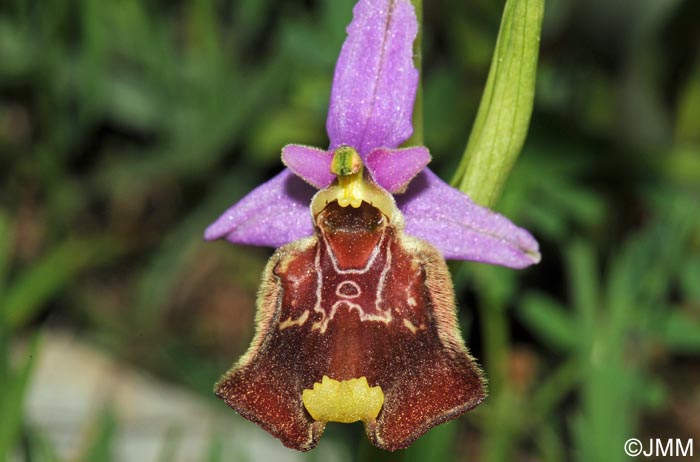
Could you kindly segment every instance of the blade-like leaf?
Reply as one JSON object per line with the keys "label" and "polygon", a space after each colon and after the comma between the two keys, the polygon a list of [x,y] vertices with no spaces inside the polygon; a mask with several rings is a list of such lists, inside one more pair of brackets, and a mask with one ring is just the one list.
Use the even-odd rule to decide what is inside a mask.
{"label": "blade-like leaf", "polygon": [[89,441],[86,452],[82,460],[94,462],[109,462],[113,460],[113,455],[116,435],[118,430],[118,423],[117,418],[114,412],[111,408],[106,408],[95,423],[92,432],[88,435]]}
{"label": "blade-like leaf", "polygon": [[414,65],[419,73],[419,78],[414,105],[412,122],[413,124],[413,135],[403,144],[406,146],[418,146],[424,144],[424,125],[422,71],[422,40],[423,18],[423,8],[422,6],[423,0],[410,0],[415,9],[418,25],[418,33],[414,41],[413,47],[414,53]]}
{"label": "blade-like leaf", "polygon": [[678,310],[670,313],[661,331],[664,340],[664,344],[675,352],[690,354],[697,354],[700,350],[700,323],[691,314]]}
{"label": "blade-like leaf", "polygon": [[577,335],[579,328],[572,316],[568,314],[564,308],[547,296],[537,293],[529,294],[524,300],[520,312],[522,318],[525,323],[540,339],[553,348],[562,351],[570,351],[576,348],[578,336]]}
{"label": "blade-like leaf", "polygon": [[4,322],[10,330],[21,326],[30,319],[52,297],[65,288],[80,271],[92,264],[109,259],[120,250],[110,240],[101,238],[92,239],[72,239],[59,244],[33,265],[24,270],[6,291],[0,305],[0,321]]}
{"label": "blade-like leaf", "polygon": [[468,143],[453,183],[461,190],[469,195],[476,203],[492,207],[498,199],[506,179],[522,147],[526,137],[533,105],[540,35],[545,0],[508,0],[505,6],[495,50],[485,89]]}
{"label": "blade-like leaf", "polygon": [[454,444],[458,435],[458,427],[454,422],[444,424],[436,427],[414,443],[404,454],[404,462],[438,462],[450,460],[454,452]]}
{"label": "blade-like leaf", "polygon": [[2,294],[6,283],[5,279],[12,249],[12,230],[10,225],[10,221],[6,215],[0,211],[0,294]]}
{"label": "blade-like leaf", "polygon": [[9,455],[15,444],[21,427],[24,407],[23,405],[25,393],[28,385],[30,375],[38,352],[39,335],[35,335],[28,346],[23,364],[19,367],[15,373],[11,372],[9,377],[5,378],[0,388],[0,461],[8,460]]}

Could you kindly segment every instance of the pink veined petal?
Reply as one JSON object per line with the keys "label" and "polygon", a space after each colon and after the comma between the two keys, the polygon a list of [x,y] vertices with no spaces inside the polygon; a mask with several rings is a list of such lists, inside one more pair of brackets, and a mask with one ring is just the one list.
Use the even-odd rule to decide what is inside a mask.
{"label": "pink veined petal", "polygon": [[330,185],[335,177],[330,170],[333,153],[316,148],[299,145],[287,145],[282,150],[282,161],[290,170],[310,184],[318,189],[322,189]]}
{"label": "pink veined petal", "polygon": [[315,190],[288,169],[284,169],[282,172],[267,182],[259,186],[230,208],[205,230],[204,238],[208,240],[224,238],[233,243],[262,246],[277,247],[313,234],[313,226],[308,207]]}
{"label": "pink veined petal", "polygon": [[394,149],[380,148],[372,150],[367,156],[365,160],[365,164],[371,173],[375,181],[386,190],[393,194],[404,192],[409,183],[430,161],[430,154],[427,148],[420,146],[401,149]]}
{"label": "pink veined petal", "polygon": [[343,46],[336,66],[326,127],[330,140],[330,150],[345,144],[355,147],[363,158],[375,147],[395,148],[412,135],[412,114],[418,79],[418,73],[413,64],[413,43],[417,34],[418,26],[414,8],[409,0],[360,0],[354,8],[354,18],[347,30],[348,36]]}
{"label": "pink veined petal", "polygon": [[516,226],[505,217],[475,203],[466,195],[451,187],[426,168],[411,183],[406,193],[396,197],[397,203],[406,220],[405,233],[426,240],[440,250],[446,259],[468,260],[500,265],[515,268],[522,268],[538,262],[540,258],[538,243],[527,231]]}

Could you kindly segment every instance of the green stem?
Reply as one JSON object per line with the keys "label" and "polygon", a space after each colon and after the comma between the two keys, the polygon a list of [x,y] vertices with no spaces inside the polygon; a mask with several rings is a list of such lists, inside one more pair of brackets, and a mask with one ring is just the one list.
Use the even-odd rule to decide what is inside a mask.
{"label": "green stem", "polygon": [[514,410],[516,406],[516,398],[510,385],[508,368],[510,344],[510,333],[506,309],[504,301],[496,295],[484,284],[479,297],[479,309],[485,361],[489,386],[488,408],[484,416],[483,448],[486,460],[501,462],[512,460],[513,445],[521,424],[521,418]]}
{"label": "green stem", "polygon": [[414,42],[414,64],[419,73],[419,81],[413,111],[413,134],[404,144],[408,146],[424,145],[424,121],[423,110],[422,71],[422,41],[423,17],[422,0],[410,0],[415,9],[418,25],[418,33]]}
{"label": "green stem", "polygon": [[486,297],[481,297],[479,305],[481,327],[483,339],[484,357],[488,372],[489,382],[489,388],[491,397],[497,399],[507,380],[507,374],[509,335],[508,323],[504,307],[494,303]]}

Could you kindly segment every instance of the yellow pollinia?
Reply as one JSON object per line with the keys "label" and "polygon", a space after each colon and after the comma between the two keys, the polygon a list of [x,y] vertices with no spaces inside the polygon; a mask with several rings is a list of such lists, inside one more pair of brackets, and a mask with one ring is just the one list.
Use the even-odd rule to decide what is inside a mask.
{"label": "yellow pollinia", "polygon": [[318,192],[314,197],[311,204],[312,215],[316,217],[330,202],[337,201],[340,206],[358,208],[363,201],[377,208],[390,219],[391,219],[396,208],[392,197],[372,182],[366,180],[364,174],[364,167],[361,157],[354,148],[346,146],[341,146],[335,150],[333,159],[331,163],[331,172],[337,177],[337,181],[328,187]]}

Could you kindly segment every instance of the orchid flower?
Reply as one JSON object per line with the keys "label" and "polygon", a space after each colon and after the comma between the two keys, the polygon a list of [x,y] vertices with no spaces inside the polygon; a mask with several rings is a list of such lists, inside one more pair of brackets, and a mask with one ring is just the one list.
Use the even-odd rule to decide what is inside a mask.
{"label": "orchid flower", "polygon": [[359,0],[336,66],[326,127],[330,142],[328,150],[292,144],[281,149],[286,169],[235,204],[205,231],[206,240],[224,238],[233,243],[279,247],[264,271],[258,301],[257,330],[249,350],[217,384],[216,394],[244,417],[259,424],[291,448],[307,451],[316,445],[328,421],[348,422],[363,421],[369,438],[378,447],[391,450],[403,448],[437,424],[456,417],[478,405],[486,396],[483,375],[464,345],[457,325],[453,288],[444,259],[461,259],[521,268],[539,261],[538,245],[531,235],[500,215],[473,203],[466,195],[446,184],[426,167],[431,158],[426,146],[398,147],[412,135],[411,119],[418,80],[412,49],[419,25],[410,0]]}

